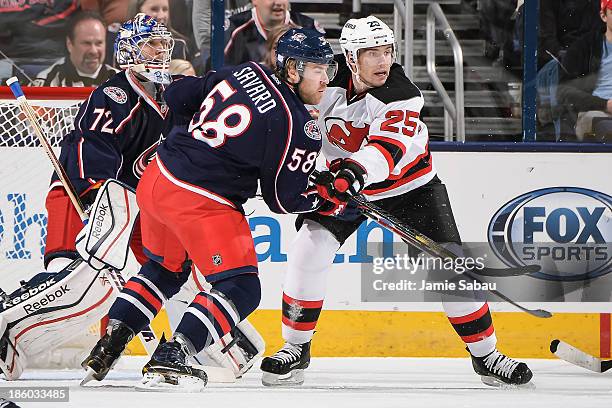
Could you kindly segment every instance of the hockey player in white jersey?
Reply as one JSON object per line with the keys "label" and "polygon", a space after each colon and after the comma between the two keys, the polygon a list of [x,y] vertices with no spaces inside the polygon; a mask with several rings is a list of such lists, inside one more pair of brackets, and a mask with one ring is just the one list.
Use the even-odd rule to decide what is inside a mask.
{"label": "hockey player in white jersey", "polygon": [[[320,105],[318,123],[323,135],[323,152],[329,167],[314,181],[320,194],[329,204],[318,212],[297,216],[298,233],[289,250],[282,303],[282,335],[286,342],[282,349],[262,361],[263,385],[283,385],[300,384],[304,381],[303,370],[309,366],[311,341],[325,296],[327,275],[337,250],[366,218],[355,209],[348,208],[342,212],[350,194],[360,193],[407,224],[460,254],[461,242],[445,187],[438,177],[429,150],[427,125],[419,118],[424,101],[421,91],[405,75],[402,67],[394,62],[396,47],[394,36],[388,26],[374,16],[349,20],[343,27],[340,40],[343,54],[336,57],[341,69],[328,88]],[[532,374],[527,365],[501,354],[496,348],[496,338],[488,305],[475,294],[473,301],[442,303],[452,326],[465,343],[475,371],[487,385],[513,384],[520,385],[530,382]]]}

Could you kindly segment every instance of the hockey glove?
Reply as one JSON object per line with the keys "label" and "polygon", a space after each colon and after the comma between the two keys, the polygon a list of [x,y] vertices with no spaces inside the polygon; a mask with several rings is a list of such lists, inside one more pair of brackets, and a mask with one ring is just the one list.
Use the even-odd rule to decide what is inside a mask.
{"label": "hockey glove", "polygon": [[356,162],[348,159],[342,160],[334,160],[330,165],[330,170],[321,172],[315,181],[319,195],[329,201],[338,201],[346,203],[349,200],[350,196],[359,194],[365,185],[365,178],[366,172],[364,168]]}
{"label": "hockey glove", "polygon": [[329,166],[330,170],[321,172],[314,181],[319,195],[327,201],[319,210],[319,213],[326,215],[338,215],[342,213],[351,195],[357,195],[363,188],[365,171],[358,163],[348,160],[342,160],[338,159],[333,161]]}

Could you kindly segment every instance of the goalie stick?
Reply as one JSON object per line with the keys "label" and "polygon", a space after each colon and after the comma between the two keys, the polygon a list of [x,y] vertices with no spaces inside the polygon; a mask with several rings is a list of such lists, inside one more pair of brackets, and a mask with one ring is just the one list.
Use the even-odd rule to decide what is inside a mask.
{"label": "goalie stick", "polygon": [[602,373],[612,369],[612,360],[603,360],[587,353],[567,343],[557,339],[554,339],[550,345],[550,351],[560,359],[575,365],[589,370],[595,372]]}
{"label": "goalie stick", "polygon": [[[405,224],[394,216],[358,194],[350,196],[350,200],[354,202],[361,211],[363,215],[375,221],[394,232],[411,245],[424,252],[435,257],[455,259],[459,258],[459,256],[423,234]],[[540,271],[540,266],[536,265],[529,265],[527,266],[501,269],[487,268],[474,273],[468,272],[463,273],[481,284],[483,282],[473,275],[478,274],[484,276],[493,276],[500,277],[519,276]],[[553,317],[551,313],[542,309],[531,309],[524,307],[497,290],[493,289],[489,289],[490,292],[521,310],[535,317],[542,318],[548,318]],[[311,174],[311,180],[319,174],[316,170]]]}
{"label": "goalie stick", "polygon": [[[78,196],[63,167],[57,158],[38,121],[37,115],[25,96],[18,82],[17,77],[12,77],[6,81],[17,101],[21,111],[26,117],[31,124],[35,134],[52,164],[54,169],[58,176],[78,214],[84,224],[88,222],[88,216]],[[138,335],[148,355],[152,355],[156,348],[158,342],[155,334],[148,324]],[[119,273],[109,268],[105,270],[107,271],[108,279],[112,286],[117,292],[121,291],[125,282],[124,278]],[[86,383],[91,374],[88,370],[88,374],[81,384]]]}

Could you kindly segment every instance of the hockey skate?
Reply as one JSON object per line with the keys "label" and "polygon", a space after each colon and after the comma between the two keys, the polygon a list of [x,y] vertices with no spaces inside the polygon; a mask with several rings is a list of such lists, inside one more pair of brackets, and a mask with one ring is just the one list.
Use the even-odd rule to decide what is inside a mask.
{"label": "hockey skate", "polygon": [[84,385],[93,379],[100,381],[103,380],[110,370],[118,360],[128,343],[134,336],[134,331],[122,322],[110,320],[107,328],[107,332],[97,343],[92,350],[89,355],[81,364],[83,368],[87,370],[85,378],[81,381],[80,385]]}
{"label": "hockey skate", "polygon": [[533,375],[531,371],[525,363],[519,362],[511,358],[506,356],[496,349],[484,357],[476,357],[471,355],[473,367],[476,373],[480,375],[482,382],[486,385],[494,387],[524,387],[531,388],[530,381]]}
{"label": "hockey skate", "polygon": [[262,360],[261,369],[263,371],[262,382],[263,386],[295,386],[302,385],[304,381],[304,375],[303,371],[309,366],[310,360],[310,342],[302,344],[294,344],[286,342],[284,346],[275,354]]}
{"label": "hockey skate", "polygon": [[142,384],[136,387],[140,391],[168,391],[191,392],[201,392],[207,384],[208,378],[204,370],[195,367],[187,364],[187,358],[194,354],[189,348],[189,341],[179,336],[175,336],[169,343],[162,340],[148,363],[144,366],[142,371],[143,375]]}

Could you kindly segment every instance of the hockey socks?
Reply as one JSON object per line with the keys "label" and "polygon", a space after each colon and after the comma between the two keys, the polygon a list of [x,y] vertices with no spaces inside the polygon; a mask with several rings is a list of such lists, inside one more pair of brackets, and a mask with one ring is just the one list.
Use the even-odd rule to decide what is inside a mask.
{"label": "hockey socks", "polygon": [[112,306],[108,314],[109,319],[123,322],[137,334],[153,320],[167,299],[175,295],[188,278],[190,270],[190,264],[186,263],[183,272],[173,272],[166,269],[156,262],[150,261],[143,265],[139,273],[128,281]]}
{"label": "hockey socks", "polygon": [[[472,355],[477,356],[483,356],[495,349],[496,339],[492,318],[489,309],[488,304],[484,303],[479,309],[466,315],[453,317],[447,316],[450,322],[457,333],[466,344]],[[447,303],[444,308],[448,309],[451,304]]]}
{"label": "hockey socks", "polygon": [[282,313],[282,328],[283,336],[286,340],[296,344],[301,344],[310,341],[314,332],[323,304],[323,300],[310,301],[295,299],[283,292]]}
{"label": "hockey socks", "polygon": [[200,292],[189,306],[175,331],[189,340],[193,344],[196,354],[228,333],[241,321],[254,311],[259,304],[261,296],[261,289],[258,274],[244,274],[234,276],[214,283],[210,292]]}

